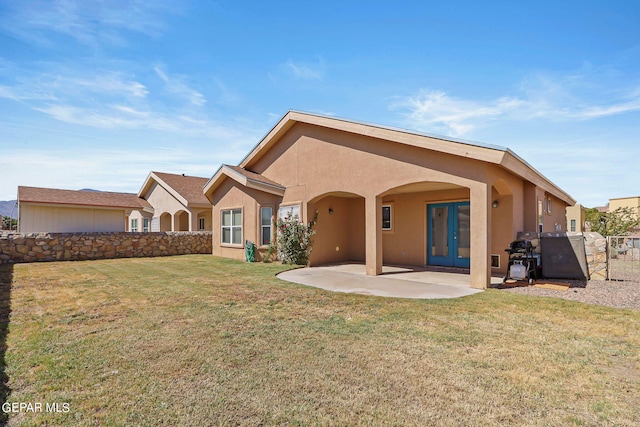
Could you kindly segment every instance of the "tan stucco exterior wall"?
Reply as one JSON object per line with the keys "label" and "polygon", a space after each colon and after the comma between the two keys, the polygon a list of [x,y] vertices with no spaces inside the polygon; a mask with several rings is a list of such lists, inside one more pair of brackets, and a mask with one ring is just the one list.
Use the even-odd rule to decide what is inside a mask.
{"label": "tan stucco exterior wall", "polygon": [[[215,194],[213,201],[213,223],[215,227],[213,231],[213,254],[224,257],[239,259],[245,259],[244,242],[248,240],[259,246],[260,240],[260,207],[271,207],[275,217],[280,198],[277,196],[265,193],[249,188],[244,187],[231,180],[226,180]],[[238,245],[223,244],[221,240],[221,210],[242,208],[242,244]],[[260,252],[264,252],[267,247],[259,247]]]}
{"label": "tan stucco exterior wall", "polygon": [[[228,179],[209,196],[213,201],[214,254],[238,258],[245,256],[242,247],[224,247],[219,243],[220,209],[244,207],[244,239],[257,240],[260,198],[267,197],[276,212],[278,204],[301,203],[303,221],[308,222],[317,209],[318,213],[317,233],[311,260],[311,265],[350,260],[365,260],[368,274],[379,274],[382,262],[394,264],[425,265],[427,258],[427,204],[441,202],[469,201],[471,212],[471,282],[473,287],[484,288],[489,283],[491,254],[501,255],[501,272],[507,267],[504,250],[520,231],[527,227],[537,228],[537,199],[547,198],[545,191],[529,183],[500,166],[479,160],[487,151],[471,145],[455,148],[462,151],[454,155],[353,133],[297,122],[264,155],[244,165],[248,169],[278,183],[287,189],[282,198],[245,188]],[[561,216],[564,225],[564,203],[552,197],[553,209],[544,216],[544,227],[555,226]],[[393,205],[393,230],[381,231],[381,207],[387,204]]]}
{"label": "tan stucco exterior wall", "polygon": [[50,232],[54,233],[67,232],[121,232],[126,230],[126,219],[124,210],[105,209],[97,208],[69,207],[38,205],[34,205],[21,202],[19,214],[19,232],[24,233]]}
{"label": "tan stucco exterior wall", "polygon": [[131,228],[132,220],[137,219],[138,227],[138,232],[143,232],[144,224],[144,218],[148,219],[149,223],[149,231],[151,231],[151,223],[153,214],[145,211],[134,210],[130,214],[127,221],[127,227],[126,231],[132,231]]}
{"label": "tan stucco exterior wall", "polygon": [[628,197],[626,198],[617,198],[609,200],[609,212],[612,212],[619,208],[629,208],[633,210],[640,217],[640,197]]}
{"label": "tan stucco exterior wall", "polygon": [[[584,231],[585,217],[585,208],[580,204],[576,204],[573,206],[568,206],[566,209],[566,220],[567,222],[566,227],[567,231],[572,232],[580,232]],[[575,225],[575,229],[572,229],[572,221]]]}
{"label": "tan stucco exterior wall", "polygon": [[[196,231],[200,230],[199,223],[199,218],[205,218],[205,231],[212,231],[211,212],[211,207],[187,207],[172,194],[163,187],[157,183],[154,183],[145,195],[146,200],[153,206],[154,210],[153,217],[157,217],[160,227],[159,231]],[[146,216],[140,212],[139,217]]]}

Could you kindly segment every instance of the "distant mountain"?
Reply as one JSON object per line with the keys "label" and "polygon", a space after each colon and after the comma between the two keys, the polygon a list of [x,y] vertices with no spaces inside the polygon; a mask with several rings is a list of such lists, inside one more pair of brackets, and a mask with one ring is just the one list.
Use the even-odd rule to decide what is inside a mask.
{"label": "distant mountain", "polygon": [[17,219],[17,214],[18,214],[16,206],[15,208],[16,202],[16,200],[12,200],[10,201],[0,201],[0,215],[3,216],[11,216],[15,219]]}

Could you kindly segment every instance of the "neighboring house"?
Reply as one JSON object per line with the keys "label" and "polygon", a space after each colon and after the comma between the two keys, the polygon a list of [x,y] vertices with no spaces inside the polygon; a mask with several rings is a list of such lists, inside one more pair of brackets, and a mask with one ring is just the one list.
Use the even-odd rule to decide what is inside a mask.
{"label": "neighboring house", "polygon": [[129,229],[139,231],[189,231],[206,230],[211,231],[211,204],[203,193],[203,186],[207,183],[207,178],[196,177],[158,172],[150,172],[138,194],[140,198],[144,199],[153,206],[153,213],[142,211],[132,213],[129,220]]}
{"label": "neighboring house", "polygon": [[567,231],[572,232],[583,232],[585,229],[585,223],[586,219],[585,208],[580,204],[577,203],[573,206],[569,206],[566,208],[567,226]]}
{"label": "neighboring house", "polygon": [[506,249],[519,231],[562,231],[566,229],[565,209],[576,201],[508,149],[329,117],[289,111],[237,166],[222,165],[207,183],[204,192],[213,205],[213,253],[220,256],[243,259],[245,240],[254,241],[262,251],[273,235],[274,220],[292,210],[308,223],[318,211],[311,265],[364,260],[368,276],[381,274],[383,264],[426,265],[470,267],[471,287],[485,288],[490,284],[491,271],[504,272],[507,264]]}
{"label": "neighboring house", "polygon": [[632,210],[640,218],[640,196],[634,196],[636,197],[615,198],[609,200],[608,209],[609,212],[612,212],[620,208],[628,208]]}
{"label": "neighboring house", "polygon": [[[620,208],[629,208],[640,219],[640,196],[635,196],[633,197],[617,198],[609,199],[608,212],[612,212]],[[640,236],[640,226],[630,231],[635,236]]]}
{"label": "neighboring house", "polygon": [[23,233],[38,232],[123,232],[127,230],[128,218],[132,211],[153,212],[150,204],[136,195],[129,193],[79,191],[19,186],[18,190],[19,232]]}

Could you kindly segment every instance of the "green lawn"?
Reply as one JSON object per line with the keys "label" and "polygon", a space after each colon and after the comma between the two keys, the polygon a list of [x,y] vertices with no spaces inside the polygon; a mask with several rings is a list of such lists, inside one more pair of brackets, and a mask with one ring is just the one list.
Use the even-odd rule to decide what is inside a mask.
{"label": "green lawn", "polygon": [[[333,293],[279,281],[274,275],[285,267],[274,264],[250,264],[203,255],[162,258],[28,264],[1,267],[3,313],[4,409],[15,403],[42,403],[42,412],[8,413],[8,425],[142,425],[146,426],[269,425],[419,425],[456,426],[519,425],[640,426],[640,311],[615,309],[550,298],[536,298],[493,290],[456,300],[405,300]],[[46,412],[46,404],[58,403],[60,412]]]}

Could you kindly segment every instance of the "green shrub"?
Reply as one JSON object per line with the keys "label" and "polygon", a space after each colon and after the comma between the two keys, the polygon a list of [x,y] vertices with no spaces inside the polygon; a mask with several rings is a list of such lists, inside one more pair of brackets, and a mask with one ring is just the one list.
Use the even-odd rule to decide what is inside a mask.
{"label": "green shrub", "polygon": [[293,215],[293,210],[289,210],[284,219],[278,219],[277,224],[277,242],[278,254],[281,262],[286,264],[307,265],[313,244],[312,237],[315,233],[313,228],[317,221],[317,210],[312,221],[305,225],[300,220],[297,214]]}

